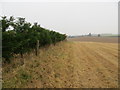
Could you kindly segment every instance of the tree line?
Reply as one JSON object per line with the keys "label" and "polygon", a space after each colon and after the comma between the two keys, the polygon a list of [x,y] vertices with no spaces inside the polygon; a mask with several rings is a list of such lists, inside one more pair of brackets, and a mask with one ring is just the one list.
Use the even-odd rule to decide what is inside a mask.
{"label": "tree line", "polygon": [[[37,23],[34,23],[33,25],[29,22],[26,21],[25,18],[21,18],[21,17],[15,19],[13,16],[10,16],[8,19],[6,16],[2,16],[0,20],[2,33],[2,57],[3,57],[5,62],[10,62],[10,58],[13,57],[14,57],[15,54],[20,54],[22,58],[23,56],[23,54],[31,51],[34,49],[36,49],[36,44],[39,43],[39,47],[41,47],[47,45],[54,44],[54,46],[57,42],[62,41],[66,39],[66,35],[65,34],[61,34],[58,32],[54,32],[56,31],[46,29],[42,27]],[[13,28],[12,29],[12,30],[9,29]],[[38,41],[40,42],[37,42]]]}

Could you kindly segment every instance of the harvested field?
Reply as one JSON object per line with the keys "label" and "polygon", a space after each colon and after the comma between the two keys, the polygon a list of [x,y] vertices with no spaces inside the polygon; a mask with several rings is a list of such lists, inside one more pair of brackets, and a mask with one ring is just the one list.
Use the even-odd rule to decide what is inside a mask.
{"label": "harvested field", "polygon": [[[118,37],[95,37],[91,36],[93,37],[87,36],[85,37],[78,37],[72,38],[68,38],[69,41],[75,41],[88,42],[98,42],[111,43],[118,43]],[[120,38],[120,37],[119,36],[119,38]]]}
{"label": "harvested field", "polygon": [[113,87],[118,87],[118,51],[117,51],[118,49],[117,44],[102,43],[90,42],[73,42],[74,44],[74,51],[75,57],[74,57],[78,65],[75,66],[79,67],[76,69],[78,73],[79,80],[81,81],[81,85],[84,85],[81,87],[100,87],[104,88]]}
{"label": "harvested field", "polygon": [[[14,87],[39,88],[117,88],[118,86],[118,45],[117,43],[113,43],[83,42],[69,41],[67,42],[62,42],[58,43],[54,46],[50,46],[49,48],[44,48],[40,50],[41,53],[37,57],[33,55],[33,54],[24,58],[25,62],[26,63],[22,66],[18,67],[19,68],[10,69],[9,65],[8,69],[3,68],[3,78],[4,84],[3,82],[3,87]],[[27,75],[27,79],[20,75],[25,74]]]}

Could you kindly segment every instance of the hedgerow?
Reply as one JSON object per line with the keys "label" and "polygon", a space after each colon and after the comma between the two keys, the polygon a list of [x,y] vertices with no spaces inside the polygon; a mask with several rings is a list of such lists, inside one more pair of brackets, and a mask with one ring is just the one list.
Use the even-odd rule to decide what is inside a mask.
{"label": "hedgerow", "polygon": [[[66,39],[66,35],[65,34],[61,34],[57,32],[53,31],[51,31],[40,26],[39,24],[35,23],[33,25],[30,23],[26,21],[25,22],[25,18],[18,18],[16,19],[12,16],[8,18],[6,16],[2,16],[4,17],[1,17],[0,22],[2,25],[2,56],[5,60],[5,62],[10,62],[10,58],[14,56],[14,54],[21,54],[21,57],[23,57],[23,54],[29,52],[34,49],[36,49],[36,44],[38,39],[39,41],[39,47],[41,47],[47,45],[54,44],[54,46],[57,42],[62,41]],[[14,28],[12,30],[8,30],[9,26],[10,27]]]}

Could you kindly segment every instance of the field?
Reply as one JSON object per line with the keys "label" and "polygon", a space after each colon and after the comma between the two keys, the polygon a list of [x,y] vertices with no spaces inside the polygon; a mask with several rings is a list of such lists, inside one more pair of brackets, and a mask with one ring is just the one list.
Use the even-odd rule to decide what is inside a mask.
{"label": "field", "polygon": [[117,88],[118,86],[118,43],[112,39],[111,41],[109,37],[109,43],[108,41],[108,37],[106,40],[102,38],[103,42],[99,40],[101,37],[98,40],[100,42],[97,42],[97,38],[96,39],[91,39],[91,37],[88,39],[81,37],[83,38],[76,38],[68,39],[68,41],[59,42],[54,46],[55,45],[48,46],[50,47],[41,48],[39,52],[39,56],[35,56],[33,53],[24,55],[24,65],[18,66],[17,67],[15,63],[20,63],[18,62],[22,59],[18,57],[14,58],[14,62],[6,67],[3,67],[3,87],[23,87],[28,88],[26,87],[33,88],[83,88]]}
{"label": "field", "polygon": [[72,38],[68,38],[68,40],[73,41],[79,41],[84,42],[82,41],[91,42],[97,42],[110,43],[118,43],[118,37],[111,37],[113,36],[109,37],[95,37],[91,36],[93,37],[87,36],[85,37],[80,37]]}

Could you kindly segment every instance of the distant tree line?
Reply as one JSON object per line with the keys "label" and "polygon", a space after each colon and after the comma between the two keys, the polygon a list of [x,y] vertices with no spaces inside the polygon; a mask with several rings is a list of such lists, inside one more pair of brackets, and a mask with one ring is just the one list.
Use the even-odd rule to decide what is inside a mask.
{"label": "distant tree line", "polygon": [[[57,42],[62,41],[66,39],[66,35],[65,34],[61,34],[57,32],[53,31],[51,31],[42,27],[37,23],[34,23],[33,25],[25,20],[25,18],[22,18],[20,17],[16,19],[12,16],[8,18],[6,16],[2,16],[4,17],[1,17],[0,21],[2,28],[1,26],[2,30],[2,56],[5,60],[5,62],[10,62],[10,58],[14,56],[14,54],[20,54],[22,58],[23,56],[23,54],[27,52],[29,52],[34,49],[36,49],[36,45],[38,40],[39,40],[39,47],[41,47],[47,45],[54,44],[54,46]],[[14,28],[12,30],[8,30],[9,26],[10,27]]]}

